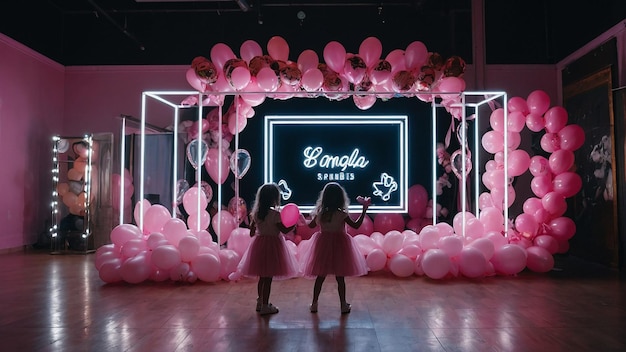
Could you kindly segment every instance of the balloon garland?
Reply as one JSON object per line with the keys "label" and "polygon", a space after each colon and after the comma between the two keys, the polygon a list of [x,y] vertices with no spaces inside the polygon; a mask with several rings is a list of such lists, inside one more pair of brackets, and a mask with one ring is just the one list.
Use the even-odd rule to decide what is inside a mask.
{"label": "balloon garland", "polygon": [[[437,214],[445,215],[446,209],[428,199],[428,192],[421,184],[409,187],[409,220],[398,214],[377,214],[373,220],[367,216],[359,230],[351,231],[371,271],[388,270],[398,277],[415,275],[438,279],[460,276],[475,278],[494,275],[515,275],[526,268],[538,272],[546,272],[554,266],[553,254],[567,252],[569,239],[575,234],[575,223],[564,215],[567,207],[565,199],[574,196],[582,187],[581,177],[573,171],[574,151],[584,144],[584,131],[578,125],[567,125],[567,112],[560,106],[551,107],[546,92],[535,90],[527,98],[513,97],[508,102],[507,120],[503,108],[494,108],[490,116],[491,129],[481,137],[482,147],[494,157],[486,163],[482,180],[487,189],[479,198],[480,218],[471,213],[455,214],[452,226],[443,222],[435,225],[429,217],[435,206]],[[249,169],[250,156],[244,149],[216,156],[217,144],[225,142],[227,151],[231,137],[245,128],[247,118],[254,117],[254,108],[267,98],[276,99],[327,97],[330,101],[351,98],[359,109],[368,110],[378,99],[385,100],[396,96],[415,97],[428,103],[437,98],[454,118],[461,120],[460,93],[466,89],[464,80],[465,62],[456,56],[445,59],[416,40],[403,49],[394,49],[383,59],[381,42],[375,37],[366,38],[359,47],[358,53],[348,53],[340,42],[331,41],[324,47],[322,63],[314,50],[302,51],[295,62],[289,60],[289,46],[283,38],[275,36],[268,41],[266,55],[258,43],[248,39],[241,45],[239,58],[227,44],[219,43],[212,47],[209,58],[195,57],[186,73],[187,82],[203,96],[190,96],[182,101],[187,105],[222,106],[225,94],[236,95],[235,101],[224,116],[216,115],[216,109],[209,112],[200,132],[197,123],[184,122],[181,126],[192,143],[188,151],[194,160],[206,151],[205,166],[214,182],[222,184],[228,174],[217,174],[215,160],[221,157],[238,179]],[[147,280],[160,281],[171,280],[188,282],[238,279],[237,264],[249,244],[249,230],[237,226],[246,211],[244,200],[232,198],[227,211],[219,211],[211,220],[205,209],[212,195],[211,187],[187,186],[176,195],[190,215],[187,224],[171,215],[164,206],[144,204],[144,229],[131,224],[118,225],[111,233],[112,244],[103,246],[96,251],[96,266],[103,281],[138,283]],[[510,206],[516,197],[511,180],[529,170],[534,177],[530,187],[535,196],[524,201],[523,212],[511,222],[502,215],[503,208]],[[519,147],[524,126],[533,132],[545,131],[540,146],[550,157],[531,156]],[[437,182],[439,191],[449,185],[448,175],[452,172],[458,177],[458,154],[449,155],[443,147],[437,153],[445,173]],[[311,231],[298,225],[296,232],[289,235],[291,249],[296,256],[307,247]],[[215,243],[207,230],[210,224],[222,231],[220,244]],[[297,205],[288,204],[283,215],[292,220],[297,216]],[[210,143],[197,144],[204,133],[210,134]],[[222,135],[215,135],[220,123],[224,126]],[[505,169],[510,178],[504,182]]]}

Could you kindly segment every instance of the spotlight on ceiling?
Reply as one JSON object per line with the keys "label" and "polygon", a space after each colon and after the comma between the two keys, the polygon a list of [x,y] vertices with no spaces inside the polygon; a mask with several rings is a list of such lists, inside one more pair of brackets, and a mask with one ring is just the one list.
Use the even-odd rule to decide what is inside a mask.
{"label": "spotlight on ceiling", "polygon": [[246,0],[234,0],[243,12],[248,12],[246,11],[250,10],[250,6]]}

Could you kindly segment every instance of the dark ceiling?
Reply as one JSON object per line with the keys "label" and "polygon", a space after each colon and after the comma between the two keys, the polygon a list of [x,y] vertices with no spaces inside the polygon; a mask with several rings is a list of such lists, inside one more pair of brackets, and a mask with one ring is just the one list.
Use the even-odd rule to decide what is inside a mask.
{"label": "dark ceiling", "polygon": [[[264,0],[153,1],[143,0],[31,0],[27,1],[3,1],[0,5],[0,32],[66,66],[83,65],[156,64],[160,65],[189,64],[195,56],[210,56],[210,49],[217,43],[226,43],[237,54],[242,43],[249,39],[257,41],[264,49],[271,36],[282,36],[290,46],[290,59],[295,60],[304,49],[312,49],[321,54],[326,43],[335,40],[343,44],[348,52],[358,52],[359,44],[369,36],[376,36],[383,43],[383,56],[395,49],[403,49],[412,42],[418,40],[424,42],[430,51],[436,51],[444,56],[457,55],[472,63],[471,0],[409,0],[405,1],[327,0],[306,1]],[[554,64],[626,18],[626,0],[597,0],[590,2],[563,0],[485,0],[486,58],[488,64]]]}

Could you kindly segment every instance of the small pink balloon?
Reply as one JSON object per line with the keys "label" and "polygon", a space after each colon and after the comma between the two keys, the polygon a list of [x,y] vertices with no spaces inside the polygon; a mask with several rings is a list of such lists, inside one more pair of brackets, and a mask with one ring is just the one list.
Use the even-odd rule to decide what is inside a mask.
{"label": "small pink balloon", "polygon": [[347,55],[346,50],[342,44],[336,41],[331,41],[324,47],[323,54],[324,60],[327,65],[334,71],[338,73],[342,73],[345,62],[346,56]]}
{"label": "small pink balloon", "polygon": [[[223,184],[228,177],[230,169],[229,165],[230,165],[228,157],[223,153],[220,157],[220,151],[216,148],[209,148],[205,162],[205,168],[213,181],[219,184]],[[221,173],[219,168],[220,164],[219,161],[221,156]]]}
{"label": "small pink balloon", "polygon": [[508,154],[508,166],[509,176],[513,176],[513,177],[522,175],[528,168],[530,163],[530,157],[527,152],[521,149],[517,149],[512,151]]}
{"label": "small pink balloon", "polygon": [[556,254],[559,248],[559,244],[557,240],[552,236],[548,235],[541,235],[536,237],[535,237],[533,241],[533,245],[536,246],[544,248],[551,254]]}
{"label": "small pink balloon", "polygon": [[560,139],[557,133],[546,133],[541,137],[540,144],[543,150],[549,153],[551,153],[557,150],[561,149],[560,144]]}
{"label": "small pink balloon", "polygon": [[269,54],[274,60],[287,61],[289,53],[289,47],[285,39],[279,36],[272,36],[268,42],[267,46],[267,50]]}
{"label": "small pink balloon", "polygon": [[414,273],[414,264],[412,260],[408,257],[402,254],[394,254],[389,260],[389,269],[395,276],[400,277],[411,277]]}
{"label": "small pink balloon", "polygon": [[549,165],[549,160],[542,156],[537,155],[530,158],[529,170],[533,176],[537,177],[538,176],[544,176],[549,175],[551,171]]}
{"label": "small pink balloon", "polygon": [[573,165],[575,160],[574,153],[568,150],[561,149],[555,151],[550,155],[549,159],[549,163],[550,169],[553,173],[557,175],[562,173],[570,169]]}
{"label": "small pink balloon", "polygon": [[526,116],[526,125],[529,129],[530,130],[534,132],[538,132],[544,129],[545,127],[545,121],[542,115],[531,113]]}
{"label": "small pink balloon", "polygon": [[560,174],[555,176],[553,182],[553,187],[554,191],[562,195],[567,198],[572,197],[580,191],[582,187],[582,181],[581,176],[574,172],[564,172]]}
{"label": "small pink balloon", "polygon": [[376,248],[371,251],[366,257],[366,263],[370,271],[373,272],[381,270],[385,267],[387,260],[387,256],[383,250]]}
{"label": "small pink balloon", "polygon": [[558,217],[551,220],[548,225],[549,227],[549,233],[560,242],[563,241],[567,241],[573,237],[576,231],[576,226],[574,222],[571,218],[567,217]]}
{"label": "small pink balloon", "polygon": [[450,271],[452,267],[452,264],[449,257],[443,250],[437,249],[430,249],[424,253],[421,263],[422,268],[426,276],[433,279],[441,279],[445,277]]}
{"label": "small pink balloon", "polygon": [[564,196],[556,192],[549,192],[542,197],[542,204],[544,208],[554,216],[560,216],[564,214],[567,209],[567,204]]}
{"label": "small pink balloon", "polygon": [[261,46],[257,42],[253,40],[245,40],[240,47],[240,57],[248,63],[252,60],[251,59],[257,56],[262,56],[263,54]]}
{"label": "small pink balloon", "polygon": [[378,38],[374,37],[368,37],[360,44],[358,53],[360,57],[362,57],[365,62],[367,67],[371,67],[379,60],[382,53],[382,44]]}
{"label": "small pink balloon", "polygon": [[527,255],[527,261],[526,265],[531,271],[542,273],[550,271],[554,266],[554,259],[551,253],[546,249],[542,247],[536,246],[532,246],[526,249]]}
{"label": "small pink balloon", "polygon": [[411,70],[418,69],[427,64],[429,56],[427,48],[425,44],[419,41],[414,41],[407,46],[404,53],[406,67]]}
{"label": "small pink balloon", "polygon": [[530,112],[527,104],[526,100],[520,97],[513,97],[509,99],[508,104],[508,108],[509,112],[519,111],[526,115]]}
{"label": "small pink balloon", "polygon": [[585,138],[585,131],[578,125],[572,124],[564,127],[558,132],[558,136],[560,140],[560,144],[561,148],[566,150],[573,151],[577,150],[584,144]]}
{"label": "small pink balloon", "polygon": [[489,153],[494,154],[502,150],[503,150],[503,146],[504,138],[501,132],[493,131],[489,131],[484,134],[483,135],[481,140],[483,148]]}
{"label": "small pink balloon", "polygon": [[504,118],[504,109],[502,108],[497,108],[491,112],[490,119],[490,125],[492,129],[501,133],[504,133],[505,129]]}
{"label": "small pink balloon", "polygon": [[545,175],[543,176],[538,176],[534,177],[531,181],[531,190],[537,197],[541,198],[548,193],[553,191],[552,179],[550,175]]}
{"label": "small pink balloon", "polygon": [[257,80],[257,85],[263,90],[267,92],[271,92],[275,91],[278,87],[279,83],[278,78],[275,71],[269,67],[262,67],[258,72],[256,76]]}

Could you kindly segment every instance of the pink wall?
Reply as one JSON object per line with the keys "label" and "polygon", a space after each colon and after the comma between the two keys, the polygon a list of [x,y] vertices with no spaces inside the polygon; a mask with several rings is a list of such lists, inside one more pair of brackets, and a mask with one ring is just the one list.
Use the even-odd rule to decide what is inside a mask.
{"label": "pink wall", "polygon": [[[40,232],[47,230],[46,220],[50,218],[49,200],[51,189],[50,173],[51,165],[50,158],[51,136],[55,134],[66,136],[81,136],[88,133],[111,132],[115,135],[115,149],[119,141],[120,113],[141,118],[141,97],[143,91],[192,90],[185,78],[185,71],[189,66],[99,66],[63,67],[0,35],[0,76],[2,80],[0,84],[0,144],[6,152],[2,156],[5,166],[0,173],[0,179],[7,195],[0,200],[0,216],[4,229],[0,234],[0,250],[35,243]],[[489,66],[485,68],[484,86],[492,90],[502,90],[509,93],[509,97],[516,96],[526,97],[532,90],[539,89],[546,91],[555,102],[557,94],[555,66],[533,66]],[[465,76],[468,90],[473,90],[476,79],[473,67],[469,66]],[[163,127],[171,116],[165,111],[158,110],[155,114],[160,121],[147,120]]]}
{"label": "pink wall", "polygon": [[19,43],[1,34],[0,35],[0,113],[0,180],[2,187],[2,197],[0,197],[0,250],[8,250],[18,248],[25,244],[36,243],[38,233],[48,229],[46,221],[50,218],[51,170],[51,136],[62,131],[62,124],[64,105],[64,67],[36,53]]}

